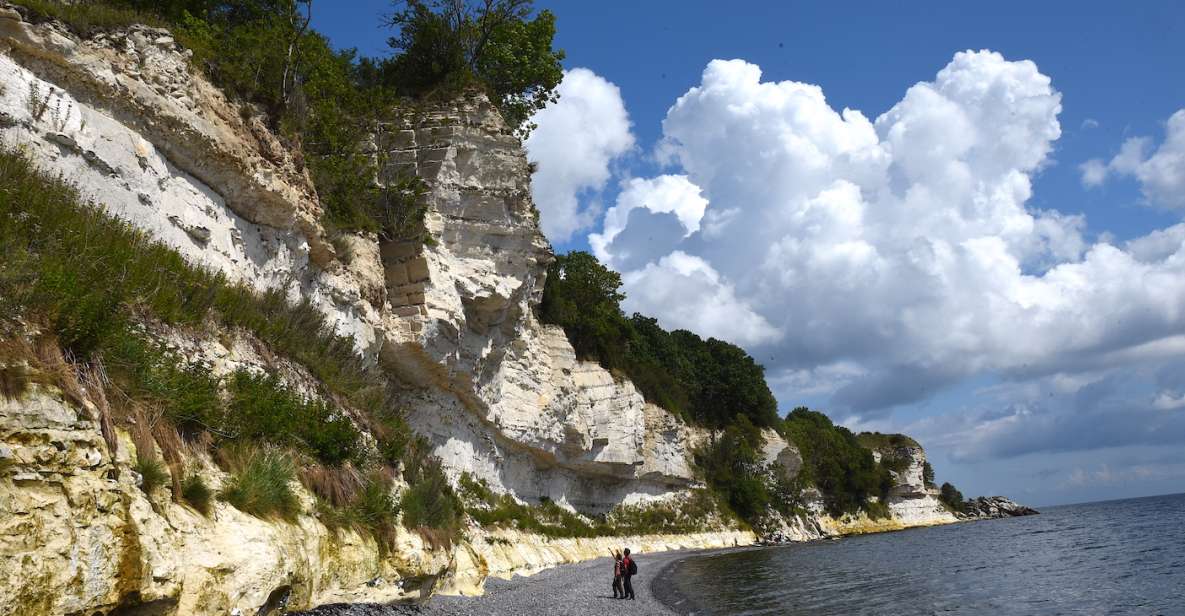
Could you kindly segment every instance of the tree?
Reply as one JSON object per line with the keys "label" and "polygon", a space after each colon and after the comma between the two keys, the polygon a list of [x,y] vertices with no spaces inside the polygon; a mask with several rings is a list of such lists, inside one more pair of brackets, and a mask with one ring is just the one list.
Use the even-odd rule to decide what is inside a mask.
{"label": "tree", "polygon": [[961,492],[949,482],[944,482],[940,489],[939,500],[954,512],[962,512],[965,508],[964,498]]}
{"label": "tree", "polygon": [[935,486],[934,479],[935,481],[934,471],[932,465],[926,460],[923,465],[923,479],[925,487],[931,488]]}
{"label": "tree", "polygon": [[771,502],[770,488],[767,483],[765,470],[762,465],[761,452],[764,442],[760,429],[743,416],[739,416],[734,423],[729,426],[715,439],[695,450],[695,461],[704,474],[705,481],[711,488],[727,501],[733,512],[746,521],[755,522],[764,514]]}
{"label": "tree", "polygon": [[531,114],[557,99],[556,89],[562,77],[563,50],[552,50],[556,17],[548,10],[539,11],[532,19],[533,0],[405,0],[396,3],[398,10],[388,17],[387,24],[398,32],[388,39],[388,45],[396,52],[389,69],[391,83],[405,94],[422,95],[441,89],[448,92],[475,82],[485,88],[508,124],[523,138],[533,128],[527,121]]}
{"label": "tree", "polygon": [[711,361],[707,368],[709,372],[701,376],[702,387],[699,405],[704,419],[710,426],[721,427],[731,422],[734,417],[745,416],[756,426],[771,427],[778,421],[776,402],[765,381],[763,368],[747,353],[739,347],[711,337],[705,344]]}
{"label": "tree", "polygon": [[619,305],[625,296],[620,292],[621,278],[619,274],[603,266],[592,254],[582,251],[575,251],[565,255],[559,255],[549,268],[540,309],[542,321],[562,325],[578,356],[596,358],[611,369],[623,366],[625,320]]}

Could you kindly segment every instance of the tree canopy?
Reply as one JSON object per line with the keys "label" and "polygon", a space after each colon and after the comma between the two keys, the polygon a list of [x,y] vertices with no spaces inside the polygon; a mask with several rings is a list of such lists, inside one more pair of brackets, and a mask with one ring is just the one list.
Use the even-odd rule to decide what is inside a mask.
{"label": "tree canopy", "polygon": [[386,23],[397,31],[387,42],[395,53],[386,69],[389,81],[401,93],[419,96],[443,89],[446,93],[469,84],[476,84],[485,88],[508,124],[523,136],[531,129],[528,120],[532,114],[558,98],[556,89],[562,78],[563,50],[553,50],[556,17],[547,9],[534,14],[532,0],[403,0],[395,3],[397,8]]}

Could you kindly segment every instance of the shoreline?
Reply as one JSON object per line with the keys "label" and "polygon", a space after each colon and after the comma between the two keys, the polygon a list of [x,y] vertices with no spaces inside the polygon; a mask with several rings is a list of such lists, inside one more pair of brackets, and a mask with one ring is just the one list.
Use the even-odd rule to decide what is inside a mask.
{"label": "shoreline", "polygon": [[[576,616],[602,616],[606,609],[624,608],[634,613],[675,616],[686,616],[699,611],[688,598],[680,594],[670,582],[673,571],[679,564],[691,558],[809,544],[868,534],[887,534],[932,526],[919,525],[908,527],[769,545],[741,545],[707,548],[691,548],[646,552],[635,549],[639,565],[639,574],[634,585],[638,600],[618,605],[611,597],[611,559],[607,556],[580,561],[556,564],[525,575],[516,573],[507,578],[491,576],[486,579],[484,593],[480,595],[434,595],[422,603],[386,605],[370,604],[342,604],[326,605],[304,612],[293,612],[304,616],[400,616],[413,614],[423,616],[477,616],[511,614],[550,614]],[[980,520],[960,520],[950,524],[960,524]]]}
{"label": "shoreline", "polygon": [[648,592],[665,609],[662,613],[674,616],[687,616],[698,612],[699,608],[692,603],[689,598],[678,592],[671,581],[674,570],[682,563],[692,557],[709,556],[722,553],[735,553],[807,544],[828,539],[819,539],[810,541],[785,543],[776,545],[754,546],[741,546],[708,550],[689,551],[669,560],[662,567],[648,583]]}
{"label": "shoreline", "polygon": [[325,605],[305,612],[293,612],[294,616],[481,616],[553,614],[559,616],[602,616],[608,611],[625,611],[645,615],[679,616],[688,612],[678,610],[679,600],[662,585],[672,567],[689,558],[720,553],[760,549],[762,546],[734,546],[717,548],[674,550],[650,553],[638,553],[639,575],[635,577],[636,600],[620,603],[611,596],[612,564],[609,556],[572,563],[557,565],[526,576],[517,574],[509,579],[491,578],[486,582],[485,594],[478,596],[434,595],[423,603],[394,605],[356,604]]}

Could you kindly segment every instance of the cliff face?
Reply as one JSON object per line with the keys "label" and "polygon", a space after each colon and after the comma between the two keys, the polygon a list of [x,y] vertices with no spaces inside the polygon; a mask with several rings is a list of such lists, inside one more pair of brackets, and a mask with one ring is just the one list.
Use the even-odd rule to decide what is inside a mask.
{"label": "cliff face", "polygon": [[907,526],[938,524],[953,522],[956,518],[938,500],[938,490],[925,484],[923,470],[926,460],[925,451],[919,446],[913,443],[887,448],[882,450],[874,449],[872,454],[878,462],[887,456],[904,462],[901,471],[892,471],[894,485],[885,501],[894,517]]}
{"label": "cliff face", "polygon": [[[622,504],[674,498],[696,483],[690,451],[708,435],[644,400],[633,384],[576,357],[561,329],[539,323],[534,313],[552,254],[534,215],[525,154],[488,101],[477,95],[407,116],[381,130],[373,145],[387,162],[383,182],[413,173],[427,181],[426,245],[352,234],[327,240],[313,186],[289,153],[258,119],[244,113],[189,67],[186,55],[165,31],[140,26],[83,40],[56,23],[31,24],[12,6],[0,1],[0,143],[23,150],[39,169],[62,175],[112,215],[183,254],[188,260],[260,290],[279,289],[291,300],[309,300],[341,334],[354,337],[359,354],[388,368],[413,427],[428,437],[454,480],[465,471],[522,500],[549,499],[589,514]],[[257,519],[219,501],[209,517],[172,501],[163,489],[146,495],[133,468],[137,443],[122,429],[105,439],[94,389],[81,382],[78,396],[57,386],[37,386],[18,400],[0,399],[0,614],[107,613],[121,606],[149,606],[149,614],[249,613],[284,600],[293,608],[340,601],[390,601],[436,591],[477,593],[486,574],[506,574],[601,555],[607,545],[629,543],[651,549],[732,545],[753,541],[752,533],[731,530],[698,535],[554,541],[514,534],[488,536],[474,528],[461,545],[436,549],[416,534],[401,531],[390,553],[353,532],[332,533],[310,514],[290,523]],[[813,495],[810,516],[785,522],[787,536],[803,540],[830,534],[953,521],[921,483],[923,453],[918,447],[889,501],[891,521],[831,520]],[[162,329],[160,339],[189,361],[205,363],[224,376],[241,367],[273,373],[301,391],[316,391],[307,373],[239,331],[210,336]],[[797,450],[770,432],[766,458],[796,473],[802,462]],[[184,452],[217,489],[227,477],[203,452]],[[313,510],[312,495],[300,489],[304,511]]]}
{"label": "cliff face", "polygon": [[689,445],[697,439],[693,431],[662,409],[646,403],[629,381],[619,381],[595,363],[578,361],[561,328],[540,324],[534,315],[552,253],[539,229],[529,190],[530,171],[520,143],[508,133],[494,107],[482,96],[471,96],[441,108],[408,117],[403,124],[390,127],[379,144],[390,163],[383,174],[390,179],[413,173],[428,182],[426,231],[436,242],[385,243],[381,249],[389,302],[384,355],[422,388],[411,407],[414,426],[431,438],[449,469],[469,471],[495,488],[529,499],[544,497],[590,512],[669,493],[690,484]]}

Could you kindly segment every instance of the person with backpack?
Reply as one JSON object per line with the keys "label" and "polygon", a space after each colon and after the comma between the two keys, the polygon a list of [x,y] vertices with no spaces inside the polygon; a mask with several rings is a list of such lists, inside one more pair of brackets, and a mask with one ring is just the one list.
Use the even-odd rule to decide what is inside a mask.
{"label": "person with backpack", "polygon": [[631,580],[632,576],[637,575],[637,565],[628,548],[624,549],[624,555],[622,563],[624,595],[620,598],[627,598],[631,600],[636,600]]}
{"label": "person with backpack", "polygon": [[612,586],[613,592],[613,598],[617,599],[625,597],[623,586],[623,577],[624,568],[622,563],[623,557],[620,552],[615,552],[611,550],[614,560],[614,574]]}

